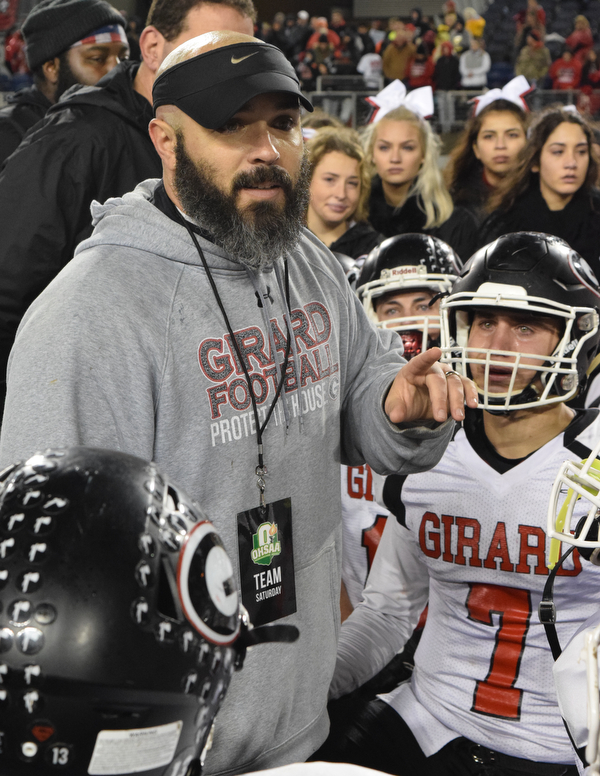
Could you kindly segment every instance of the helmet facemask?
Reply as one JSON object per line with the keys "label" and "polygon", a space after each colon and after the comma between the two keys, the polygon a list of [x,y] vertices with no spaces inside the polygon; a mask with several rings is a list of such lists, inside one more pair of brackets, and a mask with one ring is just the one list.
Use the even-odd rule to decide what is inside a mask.
{"label": "helmet facemask", "polygon": [[[471,365],[484,366],[484,377],[477,386],[479,395],[479,407],[492,412],[505,412],[565,402],[576,395],[582,379],[578,357],[584,348],[586,341],[595,336],[598,330],[598,314],[594,309],[573,307],[539,297],[528,296],[524,288],[484,282],[476,292],[465,292],[449,295],[441,304],[443,362],[448,363],[459,373],[471,377]],[[497,313],[524,313],[554,318],[562,329],[558,343],[551,354],[543,355],[469,347],[468,343],[474,311],[481,308],[490,309]],[[490,369],[511,369],[510,381],[505,391],[493,391],[490,381]],[[526,386],[515,387],[521,370],[535,373]]]}
{"label": "helmet facemask", "polygon": [[440,337],[441,319],[439,313],[420,315],[401,316],[380,321],[376,309],[378,301],[384,296],[424,291],[432,295],[431,304],[438,295],[449,293],[455,277],[450,275],[429,273],[425,266],[406,265],[402,267],[382,270],[380,278],[365,284],[359,290],[367,316],[380,329],[391,329],[399,333],[404,345],[404,355],[408,360],[431,347]]}

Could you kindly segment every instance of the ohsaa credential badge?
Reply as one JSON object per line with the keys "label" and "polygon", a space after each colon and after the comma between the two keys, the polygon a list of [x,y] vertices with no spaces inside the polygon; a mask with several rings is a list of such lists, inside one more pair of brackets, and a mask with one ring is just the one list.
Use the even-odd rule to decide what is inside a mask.
{"label": "ohsaa credential badge", "polygon": [[259,626],[296,612],[295,580],[293,549],[291,499],[287,498],[264,506],[238,513],[238,543],[242,597],[242,602],[248,611],[252,625]]}
{"label": "ohsaa credential badge", "polygon": [[281,543],[278,539],[278,529],[275,523],[264,522],[259,527],[257,533],[253,535],[252,539],[253,543],[253,548],[251,555],[253,562],[259,565],[270,565],[273,558],[281,553]]}

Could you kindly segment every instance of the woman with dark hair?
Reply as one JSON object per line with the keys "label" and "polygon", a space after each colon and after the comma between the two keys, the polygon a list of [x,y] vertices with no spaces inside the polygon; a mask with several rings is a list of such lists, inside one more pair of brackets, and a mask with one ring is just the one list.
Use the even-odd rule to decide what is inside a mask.
{"label": "woman with dark hair", "polygon": [[527,143],[521,152],[516,166],[500,183],[489,199],[489,209],[493,211],[483,225],[479,235],[479,244],[483,246],[502,234],[520,231],[537,231],[555,235],[567,241],[571,247],[586,259],[596,273],[600,275],[600,193],[595,187],[598,174],[598,165],[592,150],[594,136],[592,127],[578,112],[560,107],[551,107],[538,116],[529,129]]}
{"label": "woman with dark hair", "polygon": [[[445,172],[448,188],[455,204],[468,207],[481,224],[487,215],[485,208],[491,194],[516,163],[519,153],[526,143],[527,114],[521,96],[517,97],[518,89],[514,89],[514,100],[505,98],[513,92],[503,93],[500,89],[487,93],[476,106],[474,115],[468,122],[451,155]],[[530,89],[524,77],[520,86],[523,93]],[[498,92],[500,98],[489,100],[488,95],[494,97],[493,92]]]}

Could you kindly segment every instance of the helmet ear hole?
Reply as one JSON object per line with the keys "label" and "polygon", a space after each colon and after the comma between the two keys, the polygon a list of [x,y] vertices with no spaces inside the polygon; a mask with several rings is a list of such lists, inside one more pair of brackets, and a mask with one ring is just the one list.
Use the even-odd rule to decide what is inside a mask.
{"label": "helmet ear hole", "polygon": [[160,561],[160,568],[158,581],[157,602],[157,608],[160,615],[164,617],[180,622],[184,620],[184,616],[179,599],[176,580],[172,569],[166,556],[162,555]]}

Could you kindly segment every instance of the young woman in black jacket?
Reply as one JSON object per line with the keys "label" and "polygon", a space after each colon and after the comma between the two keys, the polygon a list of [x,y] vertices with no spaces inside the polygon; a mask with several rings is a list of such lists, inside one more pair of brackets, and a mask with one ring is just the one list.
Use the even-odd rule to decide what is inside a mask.
{"label": "young woman in black jacket", "polygon": [[373,227],[387,237],[399,234],[420,232],[437,237],[450,245],[464,262],[475,250],[476,224],[474,217],[464,208],[455,208],[443,180],[439,166],[440,141],[426,121],[402,105],[386,114],[379,122],[368,127],[364,137],[366,157],[372,163],[374,172],[369,203],[369,219]]}
{"label": "young woman in black jacket", "polygon": [[358,134],[353,130],[343,127],[324,127],[307,143],[307,147],[311,170],[310,199],[307,214],[307,227],[334,252],[344,254],[356,260],[362,259],[385,238],[368,224],[368,204],[370,189],[370,175]]}
{"label": "young woman in black jacket", "polygon": [[489,206],[492,211],[479,233],[479,244],[483,246],[502,234],[519,231],[537,231],[555,235],[567,241],[571,247],[586,259],[596,274],[600,276],[600,193],[595,187],[599,167],[591,149],[594,138],[592,127],[579,113],[554,106],[540,114],[529,129],[527,143],[521,153],[515,169],[505,177],[489,200]]}
{"label": "young woman in black jacket", "polygon": [[[527,116],[523,105],[503,97],[490,101],[485,99],[489,94],[482,96],[482,106],[476,104],[475,113],[469,120],[451,155],[445,171],[445,178],[454,204],[466,207],[473,213],[479,224],[487,218],[486,206],[489,198],[503,179],[516,165],[519,153],[526,143]],[[491,90],[500,94],[500,90]]]}

